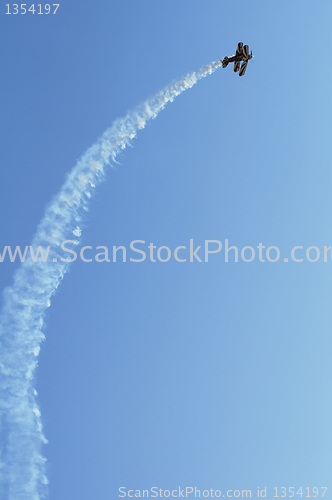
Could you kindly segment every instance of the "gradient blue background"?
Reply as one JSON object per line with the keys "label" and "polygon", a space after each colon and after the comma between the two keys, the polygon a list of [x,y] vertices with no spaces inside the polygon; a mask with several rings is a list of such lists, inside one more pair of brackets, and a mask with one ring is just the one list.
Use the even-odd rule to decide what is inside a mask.
{"label": "gradient blue background", "polygon": [[[189,486],[221,490],[266,487],[272,499],[275,487],[331,486],[331,333],[332,315],[331,262],[283,263],[293,246],[331,246],[331,57],[331,2],[287,1],[271,2],[166,0],[162,1],[107,0],[62,2],[56,15],[6,15],[5,3],[1,8],[1,117],[0,250],[6,245],[28,246],[46,207],[79,157],[117,117],[173,80],[234,52],[238,41],[248,43],[255,56],[243,79],[234,74],[231,67],[220,69],[177,98],[134,140],[134,147],[125,151],[93,198],[84,224],[84,245],[128,246],[135,238],[166,246],[203,245],[205,239],[217,239],[237,246],[278,245],[283,255],[278,263],[225,263],[222,252],[207,263],[149,263],[74,263],[47,312],[46,342],[42,346],[36,383],[46,436],[50,440],[44,451],[48,461],[51,500],[117,499],[119,486],[144,490],[154,486],[166,489]],[[17,263],[0,263],[1,288],[10,285]]]}

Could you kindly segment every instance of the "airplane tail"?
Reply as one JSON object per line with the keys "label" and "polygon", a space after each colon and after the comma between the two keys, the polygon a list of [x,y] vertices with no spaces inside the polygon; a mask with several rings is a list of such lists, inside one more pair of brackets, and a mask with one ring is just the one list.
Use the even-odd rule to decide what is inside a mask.
{"label": "airplane tail", "polygon": [[224,59],[221,60],[222,66],[224,68],[226,68],[229,63],[228,57],[226,56],[225,55]]}

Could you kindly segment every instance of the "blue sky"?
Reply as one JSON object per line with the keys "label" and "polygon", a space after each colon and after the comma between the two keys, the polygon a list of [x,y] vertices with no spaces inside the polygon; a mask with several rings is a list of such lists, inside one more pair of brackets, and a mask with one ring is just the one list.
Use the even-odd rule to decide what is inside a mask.
{"label": "blue sky", "polygon": [[[45,333],[35,382],[48,444],[43,451],[48,460],[51,499],[118,499],[118,488],[148,489],[155,486],[165,489],[189,486],[220,490],[267,487],[272,499],[275,487],[331,487],[331,291],[330,276],[332,262],[282,262],[294,246],[331,246],[331,142],[330,138],[331,70],[328,61],[332,7],[329,2],[313,2],[145,1],[82,2],[61,3],[56,15],[5,15],[4,5],[0,16],[2,52],[2,181],[0,185],[0,246],[29,245],[46,208],[81,155],[116,118],[175,79],[234,52],[238,41],[248,43],[255,56],[242,79],[229,68],[219,69],[172,102],[137,137],[97,189],[85,218],[81,246],[129,246],[134,239],[159,246],[204,245],[204,240],[227,240],[238,247],[279,246],[282,257],[278,262],[225,263],[223,253],[212,255],[209,262],[86,263],[76,260],[47,310]],[[18,263],[0,263],[1,288],[9,286]]]}

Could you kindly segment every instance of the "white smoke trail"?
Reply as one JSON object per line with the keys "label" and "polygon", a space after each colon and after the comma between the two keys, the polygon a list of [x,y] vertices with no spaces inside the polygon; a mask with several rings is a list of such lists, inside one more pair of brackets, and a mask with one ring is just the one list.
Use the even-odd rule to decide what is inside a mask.
{"label": "white smoke trail", "polygon": [[40,414],[36,401],[36,392],[33,388],[33,378],[41,343],[44,338],[42,331],[44,315],[51,298],[67,271],[69,264],[60,260],[63,255],[60,248],[62,241],[73,238],[72,234],[78,239],[81,233],[80,225],[82,210],[87,210],[87,204],[93,189],[104,179],[104,167],[113,161],[119,152],[129,145],[139,129],[144,128],[147,121],[156,117],[168,102],[172,102],[176,96],[193,86],[200,79],[214,72],[220,65],[219,60],[203,68],[168,86],[127,114],[124,118],[116,120],[113,124],[91,148],[82,156],[68,176],[60,191],[48,207],[33,239],[32,246],[51,247],[47,262],[26,260],[15,273],[13,285],[4,291],[4,305],[0,320],[0,466],[0,498],[8,500],[38,500],[47,496],[47,479],[45,473],[45,459],[41,454],[42,443],[47,443],[43,435]]}

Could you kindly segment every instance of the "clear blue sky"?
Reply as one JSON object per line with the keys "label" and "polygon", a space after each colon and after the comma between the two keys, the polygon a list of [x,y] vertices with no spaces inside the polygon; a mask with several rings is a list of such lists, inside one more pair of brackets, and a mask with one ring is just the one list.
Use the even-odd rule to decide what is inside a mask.
{"label": "clear blue sky", "polygon": [[[239,247],[279,246],[282,257],[278,262],[224,262],[224,253],[212,255],[208,263],[149,262],[74,263],[55,296],[48,311],[36,382],[45,433],[49,443],[43,451],[47,458],[51,500],[112,500],[118,498],[118,488],[148,489],[154,486],[165,489],[189,486],[221,490],[266,487],[273,499],[274,487],[331,487],[331,335],[332,313],[331,262],[282,262],[294,246],[331,246],[331,67],[329,63],[332,5],[328,2],[184,0],[150,1],[119,0],[75,1],[61,3],[56,15],[7,15],[3,4],[0,18],[1,56],[1,115],[0,252],[5,245],[29,245],[47,204],[58,191],[75,162],[116,118],[173,80],[234,52],[238,41],[248,43],[255,56],[242,79],[233,73],[232,68],[220,69],[177,98],[137,136],[131,149],[126,150],[95,194],[85,219],[82,243],[91,246],[128,246],[133,239],[160,246],[204,245],[204,240],[219,240]],[[17,265],[7,261],[0,264],[1,289],[10,284]]]}

